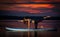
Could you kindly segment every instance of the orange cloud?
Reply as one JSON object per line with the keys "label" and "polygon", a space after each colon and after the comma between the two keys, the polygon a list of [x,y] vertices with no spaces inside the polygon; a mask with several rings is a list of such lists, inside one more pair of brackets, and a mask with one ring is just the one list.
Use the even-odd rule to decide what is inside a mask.
{"label": "orange cloud", "polygon": [[[4,10],[11,10],[20,11],[24,11],[30,13],[42,13],[52,11],[50,10],[46,10],[46,9],[44,10],[42,9],[41,11],[40,8],[46,8],[50,9],[48,8],[53,8],[54,6],[50,4],[16,4],[12,5],[4,5],[6,6],[2,5],[0,11],[1,9]],[[39,9],[38,10],[38,8],[39,8]]]}
{"label": "orange cloud", "polygon": [[54,6],[50,4],[21,4],[16,6],[20,6],[25,7],[36,8],[44,7],[47,8],[53,8]]}

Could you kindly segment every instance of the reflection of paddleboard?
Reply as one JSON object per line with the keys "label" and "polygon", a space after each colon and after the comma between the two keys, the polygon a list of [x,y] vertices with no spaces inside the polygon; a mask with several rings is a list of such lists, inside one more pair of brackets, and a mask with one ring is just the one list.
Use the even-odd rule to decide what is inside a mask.
{"label": "reflection of paddleboard", "polygon": [[14,28],[10,28],[6,27],[6,30],[13,31],[54,31],[58,29],[52,28],[46,28],[34,29],[24,29]]}

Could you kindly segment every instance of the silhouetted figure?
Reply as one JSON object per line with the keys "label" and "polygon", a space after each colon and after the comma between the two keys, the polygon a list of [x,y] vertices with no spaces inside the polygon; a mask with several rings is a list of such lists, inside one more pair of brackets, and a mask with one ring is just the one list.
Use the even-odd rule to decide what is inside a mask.
{"label": "silhouetted figure", "polygon": [[[36,27],[38,27],[38,23],[43,21],[45,19],[42,17],[38,17],[33,19],[35,19],[35,24],[34,22],[35,28],[35,29],[39,29]],[[35,31],[34,35],[35,33],[35,37],[37,37],[37,31]]]}

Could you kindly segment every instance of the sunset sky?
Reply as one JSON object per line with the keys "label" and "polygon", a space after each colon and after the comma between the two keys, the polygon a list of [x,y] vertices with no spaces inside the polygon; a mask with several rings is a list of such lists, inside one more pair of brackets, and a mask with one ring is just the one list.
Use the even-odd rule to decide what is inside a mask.
{"label": "sunset sky", "polygon": [[[60,8],[55,6],[56,5],[50,4],[0,4],[0,8],[0,15],[28,15],[26,16],[31,15],[55,15],[53,16],[60,14],[58,12],[54,12],[53,8],[54,9],[57,11],[56,9]],[[14,3],[25,2],[25,1],[28,2],[32,1],[35,2],[39,2],[43,1],[41,2],[47,1],[52,2],[52,0],[24,0],[26,1],[22,0],[0,0],[0,3],[2,2],[3,3],[10,3],[8,2],[12,3],[10,2]],[[58,1],[60,0],[56,0],[54,1]],[[3,11],[1,11],[1,10],[5,10]]]}
{"label": "sunset sky", "polygon": [[[29,15],[34,16],[32,15],[37,16],[48,16],[46,15],[50,16],[48,15],[54,16],[60,14],[58,12],[54,12],[54,10],[52,9],[56,8],[54,5],[50,4],[0,4],[0,8],[0,15],[11,15],[24,16],[31,16]],[[1,11],[1,10],[5,10],[3,11]]]}
{"label": "sunset sky", "polygon": [[0,6],[0,10],[11,10],[15,11],[13,10],[18,11],[23,11],[31,13],[42,13],[51,11],[51,8],[55,7],[54,6],[50,4],[18,4],[8,5],[10,4],[4,5],[5,4],[1,5]]}
{"label": "sunset sky", "polygon": [[7,3],[17,3],[28,2],[53,2],[51,1],[56,2],[60,2],[60,0],[0,0],[1,3],[4,3],[2,2]]}

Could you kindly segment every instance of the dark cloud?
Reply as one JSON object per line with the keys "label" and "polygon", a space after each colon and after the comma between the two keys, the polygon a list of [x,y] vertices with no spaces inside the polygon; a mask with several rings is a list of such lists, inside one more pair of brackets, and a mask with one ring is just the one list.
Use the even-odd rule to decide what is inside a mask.
{"label": "dark cloud", "polygon": [[60,14],[55,14],[55,12],[50,12],[42,13],[34,14],[23,11],[8,11],[4,10],[6,11],[0,11],[0,15],[4,15],[15,16],[58,16]]}
{"label": "dark cloud", "polygon": [[49,2],[54,1],[52,2],[57,1],[55,2],[60,2],[60,0],[0,0],[0,3],[22,3],[26,2],[24,3],[29,2]]}

